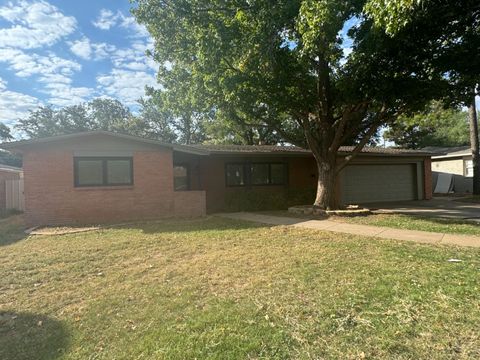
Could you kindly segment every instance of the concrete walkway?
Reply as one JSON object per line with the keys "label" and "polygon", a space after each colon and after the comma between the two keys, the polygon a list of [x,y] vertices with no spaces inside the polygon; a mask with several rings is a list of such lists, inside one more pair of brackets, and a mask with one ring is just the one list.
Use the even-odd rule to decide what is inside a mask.
{"label": "concrete walkway", "polygon": [[232,219],[249,221],[271,225],[287,225],[296,227],[358,235],[389,239],[412,241],[420,243],[453,245],[475,247],[480,247],[480,237],[469,235],[439,233],[422,231],[398,229],[357,224],[346,223],[328,220],[307,220],[296,218],[266,215],[255,213],[242,212],[238,213],[228,213],[216,214],[219,216]]}

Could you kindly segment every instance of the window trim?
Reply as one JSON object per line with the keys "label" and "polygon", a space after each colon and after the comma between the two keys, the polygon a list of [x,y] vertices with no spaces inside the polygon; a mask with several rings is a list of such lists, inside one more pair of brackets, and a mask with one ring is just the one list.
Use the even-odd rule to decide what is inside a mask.
{"label": "window trim", "polygon": [[[95,156],[78,156],[74,158],[74,187],[81,188],[108,187],[134,186],[134,176],[133,161],[133,157],[124,157],[126,156],[119,157],[111,156],[107,157]],[[102,184],[79,184],[79,171],[78,167],[80,161],[101,161],[102,165]],[[108,183],[108,169],[107,162],[113,160],[118,160],[129,161],[130,165],[130,175],[131,181],[127,183]]]}
{"label": "window trim", "polygon": [[[225,187],[254,187],[277,186],[284,186],[288,185],[288,162],[273,162],[263,161],[265,162],[257,161],[252,162],[229,162],[225,163]],[[227,170],[229,165],[238,165],[243,167],[244,179],[245,184],[241,185],[232,185],[228,183],[228,179]],[[254,165],[268,165],[268,183],[260,184],[252,184],[252,174],[251,167]],[[284,178],[282,183],[272,183],[271,173],[271,165],[282,165],[284,169]]]}
{"label": "window trim", "polygon": [[186,174],[187,180],[187,189],[183,190],[179,190],[175,189],[175,174],[173,174],[173,181],[174,179],[173,185],[174,191],[178,192],[185,191],[191,191],[191,186],[190,169],[190,165],[187,163],[174,163],[173,166],[173,168],[178,167],[185,167],[187,175]]}

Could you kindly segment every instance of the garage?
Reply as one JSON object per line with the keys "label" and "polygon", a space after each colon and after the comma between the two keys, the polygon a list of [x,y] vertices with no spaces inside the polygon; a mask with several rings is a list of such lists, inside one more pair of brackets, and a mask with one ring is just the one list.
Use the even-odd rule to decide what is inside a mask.
{"label": "garage", "polygon": [[342,174],[341,189],[341,199],[344,204],[350,204],[374,202],[399,201],[406,200],[414,200],[418,199],[419,187],[417,176],[417,166],[414,162],[407,164],[371,164],[351,165],[346,167]]}

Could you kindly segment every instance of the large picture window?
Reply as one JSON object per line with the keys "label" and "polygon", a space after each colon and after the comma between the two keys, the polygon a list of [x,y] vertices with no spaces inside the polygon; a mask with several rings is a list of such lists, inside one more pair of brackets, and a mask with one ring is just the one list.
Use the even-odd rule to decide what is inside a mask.
{"label": "large picture window", "polygon": [[263,185],[284,185],[286,182],[286,164],[282,163],[230,163],[226,165],[226,185],[229,186]]}
{"label": "large picture window", "polygon": [[133,185],[133,159],[130,157],[110,157],[106,158],[102,157],[76,157],[74,160],[74,182],[76,187],[114,186],[129,185]]}

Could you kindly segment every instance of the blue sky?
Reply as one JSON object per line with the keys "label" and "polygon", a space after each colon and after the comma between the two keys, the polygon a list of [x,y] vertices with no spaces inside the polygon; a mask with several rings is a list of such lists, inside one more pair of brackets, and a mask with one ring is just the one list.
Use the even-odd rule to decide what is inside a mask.
{"label": "blue sky", "polygon": [[33,109],[42,104],[49,104],[60,107],[74,104],[101,96],[114,98],[129,106],[135,106],[135,101],[144,94],[145,85],[155,86],[156,64],[145,56],[145,50],[154,46],[146,30],[137,24],[129,12],[131,5],[128,0],[63,1],[57,0],[0,0],[0,121],[9,125],[15,124],[15,120],[28,114],[28,110]]}

